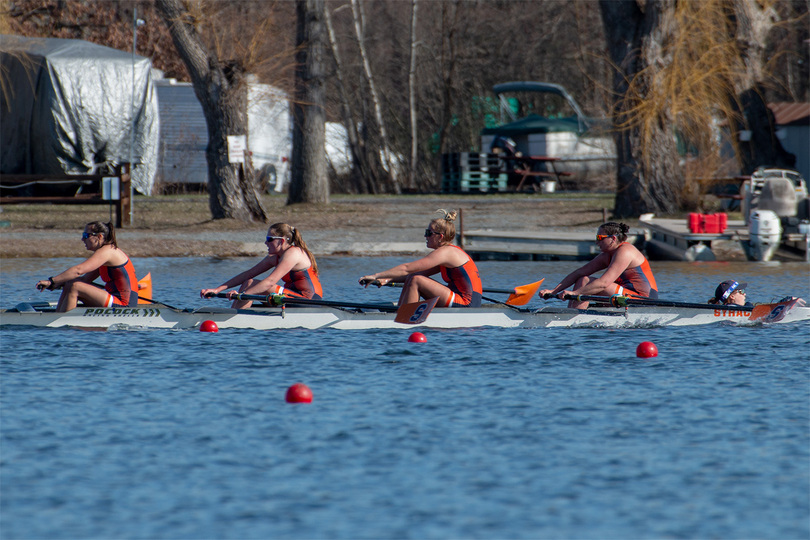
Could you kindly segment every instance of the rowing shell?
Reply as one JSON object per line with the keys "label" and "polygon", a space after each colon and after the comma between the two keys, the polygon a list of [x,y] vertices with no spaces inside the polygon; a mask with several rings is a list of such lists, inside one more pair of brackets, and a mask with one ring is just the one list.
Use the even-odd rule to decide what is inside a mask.
{"label": "rowing shell", "polygon": [[[346,330],[414,328],[394,321],[395,314],[389,310],[340,308],[323,306],[260,307],[247,309],[207,308],[179,310],[158,304],[148,306],[103,308],[95,307],[80,307],[65,313],[56,313],[50,303],[35,304],[23,303],[12,309],[0,310],[0,326],[67,327],[102,329],[149,328],[176,329],[195,329],[206,319],[215,322],[220,329],[237,328],[267,330],[291,328],[319,329],[328,328]],[[417,326],[438,328],[498,327],[502,328],[579,327],[630,328],[634,327],[689,326],[722,323],[744,325],[793,323],[810,320],[810,308],[791,302],[758,305],[754,311],[738,311],[719,308],[714,309],[650,306],[636,306],[628,308],[600,307],[582,310],[556,307],[545,307],[538,310],[524,309],[494,304],[473,308],[434,308],[425,322]]]}

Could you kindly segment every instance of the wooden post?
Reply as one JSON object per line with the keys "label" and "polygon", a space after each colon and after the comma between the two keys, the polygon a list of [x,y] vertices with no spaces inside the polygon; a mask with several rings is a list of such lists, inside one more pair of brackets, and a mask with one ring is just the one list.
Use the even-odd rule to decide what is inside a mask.
{"label": "wooden post", "polygon": [[464,239],[463,216],[463,211],[460,207],[458,211],[459,225],[459,230],[458,241],[459,247],[464,248]]}
{"label": "wooden post", "polygon": [[608,220],[608,213],[606,208],[603,208],[602,211],[602,216],[603,218],[602,223],[606,223]]}
{"label": "wooden post", "polygon": [[124,216],[126,216],[127,223],[132,227],[131,210],[131,178],[130,169],[131,165],[128,163],[123,163],[118,167],[117,174],[120,179],[120,198],[116,203],[116,208],[117,212],[116,219],[116,228],[123,228]]}

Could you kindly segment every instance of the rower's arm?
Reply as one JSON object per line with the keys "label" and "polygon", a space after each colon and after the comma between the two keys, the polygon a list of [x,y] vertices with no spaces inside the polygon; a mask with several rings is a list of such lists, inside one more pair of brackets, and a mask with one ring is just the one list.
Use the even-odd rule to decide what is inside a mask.
{"label": "rower's arm", "polygon": [[610,263],[604,273],[600,276],[593,279],[580,289],[573,292],[576,294],[584,295],[601,292],[610,285],[617,282],[616,281],[621,275],[633,262],[633,254],[632,250],[619,248],[612,258]]}
{"label": "rower's arm", "polygon": [[217,292],[221,292],[227,289],[240,285],[246,281],[272,268],[276,263],[277,256],[273,255],[274,256],[267,256],[253,267],[231,278],[214,290]]}
{"label": "rower's arm", "polygon": [[361,278],[361,282],[377,280],[402,281],[409,275],[418,273],[424,275],[432,275],[438,272],[440,267],[444,261],[444,253],[438,249],[432,252],[427,256],[417,260],[402,264],[381,272],[364,276]]}
{"label": "rower's arm", "polygon": [[99,276],[98,268],[107,263],[111,255],[111,248],[104,246],[97,250],[86,260],[72,267],[53,277],[53,288],[57,288],[70,281],[80,279],[86,282],[91,282]]}
{"label": "rower's arm", "polygon": [[606,254],[602,253],[586,264],[570,273],[554,288],[548,293],[553,296],[563,291],[568,287],[575,284],[580,277],[589,276],[594,273],[605,268],[608,263]]}

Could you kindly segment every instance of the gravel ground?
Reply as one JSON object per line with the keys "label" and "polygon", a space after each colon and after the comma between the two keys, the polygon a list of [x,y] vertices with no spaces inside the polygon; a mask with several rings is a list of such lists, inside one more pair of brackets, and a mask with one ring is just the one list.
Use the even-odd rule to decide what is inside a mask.
{"label": "gravel ground", "polygon": [[[265,201],[269,222],[249,224],[233,220],[210,220],[205,197],[195,199],[191,206],[177,209],[168,200],[157,197],[144,200],[136,198],[134,226],[117,230],[118,243],[131,257],[184,256],[208,256],[225,257],[261,255],[265,250],[263,240],[268,224],[284,221],[300,229],[310,249],[317,255],[391,255],[425,251],[422,232],[439,208],[462,210],[461,219],[456,229],[473,230],[535,231],[553,229],[594,231],[603,220],[603,207],[612,207],[612,196],[574,193],[558,195],[522,195],[450,196],[444,195],[374,196],[338,197],[328,205],[301,205],[285,206],[279,196]],[[79,236],[84,222],[96,219],[106,221],[110,218],[105,207],[29,205],[27,214],[21,207],[7,206],[0,216],[0,258],[27,257],[80,257],[85,255]]]}

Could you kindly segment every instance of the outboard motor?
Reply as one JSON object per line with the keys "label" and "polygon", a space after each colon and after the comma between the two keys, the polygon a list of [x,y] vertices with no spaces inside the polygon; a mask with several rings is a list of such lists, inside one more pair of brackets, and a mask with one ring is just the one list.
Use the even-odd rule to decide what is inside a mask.
{"label": "outboard motor", "polygon": [[798,203],[796,191],[794,186],[790,179],[786,178],[768,178],[763,185],[759,197],[757,208],[761,210],[772,210],[779,218],[796,216]]}
{"label": "outboard motor", "polygon": [[779,247],[781,241],[782,229],[779,216],[772,210],[765,210],[757,209],[751,212],[749,220],[749,258],[756,261],[769,261]]}

